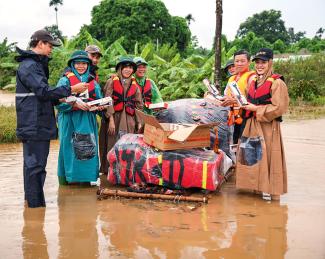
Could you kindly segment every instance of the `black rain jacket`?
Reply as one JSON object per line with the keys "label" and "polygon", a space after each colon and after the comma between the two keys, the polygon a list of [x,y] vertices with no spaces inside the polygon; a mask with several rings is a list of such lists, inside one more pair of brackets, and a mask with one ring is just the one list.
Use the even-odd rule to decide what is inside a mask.
{"label": "black rain jacket", "polygon": [[30,50],[25,51],[18,48],[17,49],[19,56],[16,56],[16,61],[20,63],[16,75],[16,102],[17,124],[16,134],[19,139],[24,140],[48,140],[57,138],[57,129],[53,105],[61,98],[71,95],[71,91],[70,87],[63,87],[53,88],[48,85],[49,71],[48,66],[49,58],[43,55],[39,55]]}

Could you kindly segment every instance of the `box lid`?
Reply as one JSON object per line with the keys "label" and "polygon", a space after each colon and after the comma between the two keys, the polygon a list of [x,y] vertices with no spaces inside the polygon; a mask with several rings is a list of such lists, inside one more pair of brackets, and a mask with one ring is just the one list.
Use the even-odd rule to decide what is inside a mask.
{"label": "box lid", "polygon": [[135,111],[137,116],[141,117],[140,118],[144,123],[145,124],[149,124],[153,126],[161,129],[164,130],[164,129],[157,119],[156,120],[155,116],[150,115],[146,114],[143,112],[137,109]]}
{"label": "box lid", "polygon": [[[178,142],[184,142],[193,132],[195,130],[199,128],[208,128],[219,125],[219,122],[213,122],[215,123],[203,124],[181,124],[183,127],[174,131],[172,131],[174,132],[167,137]],[[165,130],[164,128],[154,116],[146,114],[138,110],[136,110],[136,114],[142,119],[145,124],[149,124],[155,127],[160,129]]]}

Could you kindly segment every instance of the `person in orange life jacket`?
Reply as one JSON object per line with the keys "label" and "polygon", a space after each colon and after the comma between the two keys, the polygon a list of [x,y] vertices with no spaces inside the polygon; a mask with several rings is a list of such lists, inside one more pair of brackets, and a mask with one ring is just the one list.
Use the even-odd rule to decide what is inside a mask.
{"label": "person in orange life jacket", "polygon": [[153,111],[148,108],[151,103],[158,103],[163,102],[163,100],[159,91],[159,90],[154,81],[146,77],[147,68],[148,64],[143,58],[140,57],[136,57],[132,60],[136,63],[137,67],[135,74],[136,83],[140,90],[142,94],[142,97],[144,105],[144,112],[148,114],[153,114]]}
{"label": "person in orange life jacket", "polygon": [[21,140],[23,145],[24,168],[23,166],[25,199],[28,207],[42,207],[46,206],[43,188],[46,176],[46,167],[50,146],[50,139],[57,139],[57,130],[54,110],[53,106],[62,98],[69,96],[72,92],[79,93],[84,91],[88,88],[84,83],[73,86],[64,86],[56,88],[52,88],[48,83],[49,73],[48,62],[53,46],[61,46],[60,42],[54,39],[52,35],[46,30],[38,30],[31,35],[31,40],[29,44],[31,50],[22,50],[17,47],[18,56],[15,58],[19,65],[16,75],[16,98],[17,128],[16,130],[17,138]]}
{"label": "person in orange life jacket", "polygon": [[[278,200],[281,194],[287,193],[287,174],[284,150],[283,145],[280,126],[282,119],[282,115],[287,111],[289,103],[288,89],[282,76],[273,73],[273,50],[266,48],[261,48],[256,54],[253,59],[255,63],[256,79],[252,81],[248,89],[248,93],[247,97],[249,104],[243,107],[246,111],[247,122],[244,131],[252,124],[250,120],[254,120],[261,127],[263,134],[263,138],[265,142],[267,155],[266,157],[268,170],[258,172],[258,191],[264,192],[263,198],[268,197],[264,193],[271,194],[272,200]],[[240,188],[241,183],[239,181],[236,186]]]}
{"label": "person in orange life jacket", "polygon": [[[236,81],[239,87],[242,94],[246,96],[247,87],[255,75],[255,72],[249,70],[250,62],[250,54],[245,50],[240,50],[236,52],[235,51],[234,56],[235,74],[229,78],[228,83]],[[221,106],[230,106],[230,110],[228,118],[228,125],[234,125],[233,130],[233,143],[237,144],[239,138],[241,134],[242,128],[241,124],[243,120],[242,115],[242,110],[238,106],[236,101],[232,94],[231,90],[227,86],[224,92],[224,97]]]}
{"label": "person in orange life jacket", "polygon": [[135,113],[135,109],[143,110],[142,98],[140,90],[136,84],[134,77],[132,75],[137,69],[136,65],[131,57],[121,57],[117,63],[115,68],[117,73],[107,81],[103,89],[105,97],[112,97],[113,101],[113,106],[109,107],[105,113],[106,120],[102,120],[102,123],[100,131],[100,152],[101,166],[100,171],[106,175],[108,172],[107,152],[111,149],[123,133],[136,133],[141,127],[141,121]]}
{"label": "person in orange life jacket", "polygon": [[88,45],[85,49],[85,50],[88,54],[88,57],[91,59],[92,63],[90,67],[90,74],[94,76],[95,80],[99,83],[98,72],[97,73],[99,63],[102,56],[103,56],[99,47],[95,45]]}
{"label": "person in orange life jacket", "polygon": [[[58,163],[58,173],[59,183],[64,185],[68,183],[83,182],[96,182],[99,175],[98,137],[98,129],[95,110],[89,111],[88,101],[102,98],[101,88],[92,76],[89,81],[89,73],[91,62],[86,52],[82,50],[78,50],[73,53],[68,62],[71,71],[66,73],[66,75],[59,80],[57,87],[64,85],[74,85],[80,82],[88,82],[88,100],[80,100],[73,103],[63,103],[57,105],[58,113],[58,120],[60,145]],[[102,111],[104,107],[98,107],[97,110]]]}

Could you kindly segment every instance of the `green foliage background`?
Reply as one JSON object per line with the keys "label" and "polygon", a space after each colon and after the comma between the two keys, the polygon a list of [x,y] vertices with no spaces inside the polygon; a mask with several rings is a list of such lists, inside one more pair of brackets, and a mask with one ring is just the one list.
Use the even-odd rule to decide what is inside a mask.
{"label": "green foliage background", "polygon": [[132,51],[135,44],[142,46],[151,41],[156,42],[161,45],[167,43],[172,44],[176,43],[178,49],[181,53],[186,49],[191,39],[191,34],[185,18],[170,15],[164,3],[159,0],[102,0],[99,5],[95,6],[92,11],[92,17],[91,24],[84,27],[97,39],[103,42],[104,46],[108,47],[123,35],[125,39],[123,47],[128,51]]}

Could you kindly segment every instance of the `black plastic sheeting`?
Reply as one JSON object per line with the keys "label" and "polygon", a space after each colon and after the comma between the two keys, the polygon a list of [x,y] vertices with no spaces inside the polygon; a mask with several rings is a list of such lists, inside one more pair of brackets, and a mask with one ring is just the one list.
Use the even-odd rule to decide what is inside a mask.
{"label": "black plastic sheeting", "polygon": [[[227,124],[227,120],[229,108],[225,107],[218,107],[208,102],[203,99],[179,99],[181,100],[172,101],[168,103],[168,109],[160,111],[155,114],[157,118],[160,122],[169,123],[188,123],[205,124],[215,122],[221,122],[218,126],[219,148],[223,150],[231,158],[231,154],[229,149],[229,145],[232,144],[232,132],[231,128]],[[210,140],[211,148],[213,147],[215,136],[213,129],[211,129]]]}
{"label": "black plastic sheeting", "polygon": [[82,134],[74,132],[72,135],[72,141],[75,155],[78,160],[88,160],[93,158],[96,154],[96,146],[95,139],[93,134]]}

